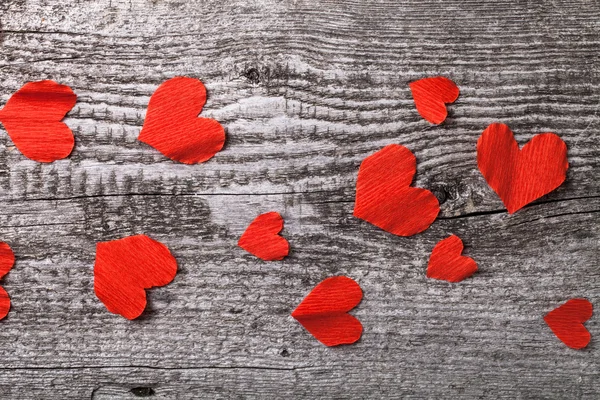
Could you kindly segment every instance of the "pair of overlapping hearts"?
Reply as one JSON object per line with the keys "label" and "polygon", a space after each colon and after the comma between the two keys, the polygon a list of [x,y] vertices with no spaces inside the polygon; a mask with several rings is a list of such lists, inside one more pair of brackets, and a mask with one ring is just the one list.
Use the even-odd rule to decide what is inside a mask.
{"label": "pair of overlapping hearts", "polygon": [[[566,145],[557,135],[550,133],[538,134],[520,150],[509,128],[502,124],[491,124],[483,133],[477,143],[477,164],[487,182],[501,198],[510,214],[558,187],[565,179],[568,166]],[[366,158],[361,164],[358,175],[354,215],[395,235],[410,236],[427,229],[436,218],[440,210],[437,198],[428,190],[410,186],[416,171],[416,159],[407,147],[392,144]],[[191,78],[179,77],[165,81],[152,96],[139,140],[152,146],[171,159],[188,164],[203,163],[222,149],[225,139],[225,130],[216,120],[198,117],[206,101],[206,91],[201,81]],[[142,234],[118,240],[98,244],[94,270],[96,294],[109,310],[131,319],[141,315],[146,305],[146,289],[172,282],[178,265],[166,246]],[[0,113],[0,119],[16,146],[25,156],[40,162],[50,162],[67,156],[72,151],[74,140],[72,132],[61,120],[75,106],[76,96],[69,87],[50,81],[42,81],[27,84],[11,97]],[[362,326],[358,320],[347,313],[361,301],[362,291],[356,282],[346,277],[333,277],[325,280],[312,291],[291,315],[325,345],[352,343],[360,338]],[[289,250],[289,243],[278,234],[283,226],[283,220],[278,213],[268,213],[258,217],[240,238],[239,245],[264,260],[281,260]],[[459,88],[446,77],[425,78],[410,84],[417,111],[428,121],[435,124],[443,122],[447,116],[446,103],[454,102],[459,96]],[[432,251],[427,272],[428,277],[457,283],[477,271],[476,261],[461,255],[463,247],[461,239],[453,235],[438,243]],[[582,324],[591,316],[591,303],[584,299],[573,299],[548,314],[544,319],[559,338],[572,348],[583,348],[589,341],[589,333]]]}

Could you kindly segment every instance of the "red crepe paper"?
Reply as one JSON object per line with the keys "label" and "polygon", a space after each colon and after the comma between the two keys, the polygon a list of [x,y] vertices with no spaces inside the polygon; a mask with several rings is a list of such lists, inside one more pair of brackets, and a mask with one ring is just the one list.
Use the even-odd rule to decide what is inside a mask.
{"label": "red crepe paper", "polygon": [[[12,268],[15,261],[15,257],[13,252],[8,243],[0,242],[0,279],[4,277]],[[10,299],[8,294],[3,287],[0,287],[0,320],[6,317],[10,309]]]}
{"label": "red crepe paper", "polygon": [[446,119],[447,115],[446,103],[452,103],[459,97],[459,89],[454,82],[447,78],[443,77],[433,77],[419,80],[409,84],[417,110],[423,118],[433,124],[440,124]]}
{"label": "red crepe paper", "polygon": [[164,155],[174,160],[187,164],[201,163],[211,158],[222,149],[225,141],[225,132],[221,124],[212,119],[198,117],[206,102],[206,89],[202,82],[198,79],[183,77],[177,77],[166,81],[159,87],[151,97],[148,107],[146,118],[138,139],[160,151]]}
{"label": "red crepe paper", "polygon": [[477,157],[478,167],[491,188],[498,194],[510,214],[515,212],[531,202],[554,190],[564,182],[568,165],[566,144],[560,137],[552,133],[544,133],[536,135],[520,150],[511,130],[508,126],[500,123],[493,123],[486,128],[479,139],[477,145]]}
{"label": "red crepe paper", "polygon": [[438,242],[432,252],[429,260],[427,272],[427,277],[440,280],[444,280],[450,282],[459,282],[470,276],[476,272],[478,268],[476,263],[471,257],[461,256],[463,249],[463,242],[456,234],[451,236]]}
{"label": "red crepe paper", "polygon": [[242,248],[257,257],[267,261],[281,260],[289,254],[289,244],[286,239],[278,235],[283,228],[284,222],[280,214],[276,212],[269,212],[260,215],[254,219],[240,238],[237,244]]}
{"label": "red crepe paper", "polygon": [[315,287],[291,314],[296,320],[318,340],[326,346],[334,346],[344,344],[350,344],[356,342],[361,336],[363,328],[359,320],[347,313],[359,304],[363,295],[360,286],[353,280],[344,276],[338,276],[325,279]]}
{"label": "red crepe paper", "polygon": [[94,288],[97,296],[110,312],[121,315],[129,320],[134,319],[141,315],[146,306],[146,289],[158,286],[164,286],[173,280],[177,272],[177,262],[165,245],[145,235],[136,235],[121,239],[97,244],[94,271]]}
{"label": "red crepe paper", "polygon": [[67,157],[71,152],[74,146],[74,136],[69,127],[61,121],[65,116],[75,105],[77,97],[70,87],[49,80],[27,83],[10,98],[0,113],[0,120],[17,148],[27,157],[37,162],[52,162]]}
{"label": "red crepe paper", "polygon": [[564,304],[553,310],[546,315],[544,319],[547,324],[556,336],[569,347],[575,349],[580,349],[586,347],[591,340],[591,336],[589,332],[582,324],[592,317],[593,308],[592,303],[585,299],[581,298],[569,300]]}
{"label": "red crepe paper", "polygon": [[439,213],[439,204],[437,198],[428,190],[410,187],[411,183],[416,172],[416,158],[407,148],[393,143],[363,160],[358,174],[354,215],[384,230],[399,236],[410,236],[423,231],[431,225]]}

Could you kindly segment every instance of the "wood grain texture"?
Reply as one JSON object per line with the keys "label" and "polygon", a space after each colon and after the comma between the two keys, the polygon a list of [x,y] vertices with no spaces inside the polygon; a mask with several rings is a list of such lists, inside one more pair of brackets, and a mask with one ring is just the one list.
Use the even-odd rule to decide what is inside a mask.
{"label": "wood grain texture", "polygon": [[[582,1],[289,0],[97,0],[92,2],[55,0],[1,0],[0,9],[0,106],[25,82],[50,78],[73,87],[80,100],[65,122],[75,131],[76,146],[70,159],[42,165],[25,159],[0,128],[0,239],[11,244],[17,257],[15,268],[1,283],[12,297],[13,309],[0,324],[0,399],[255,398],[600,398],[600,316],[587,322],[593,340],[585,350],[573,351],[560,344],[542,320],[543,315],[570,297],[585,297],[600,308],[600,133],[600,2]],[[477,171],[475,144],[484,127],[496,120],[509,125],[522,145],[538,132],[553,131],[567,142],[570,167],[565,185],[511,216]],[[428,231],[410,238],[397,238],[352,217],[356,175],[361,159],[391,142],[408,146],[418,158],[416,185],[431,189],[441,202],[441,215]],[[164,79],[180,75],[201,78],[210,94],[203,116],[216,118],[227,128],[226,148],[204,165],[176,164],[137,140],[149,97]],[[129,321],[109,313],[93,294],[94,243],[142,232],[170,246],[181,268],[171,285],[149,291],[149,307],[139,320]],[[364,324],[363,338],[353,346],[325,349],[288,315],[310,290],[325,277],[344,273],[361,283],[365,298],[354,313]],[[292,252],[283,262],[265,263],[237,248],[236,241],[254,216],[273,209],[282,213]],[[433,127],[417,115],[407,85],[412,79],[443,74],[457,82],[462,92],[443,126]],[[451,233],[459,235],[480,269],[473,277],[457,285],[425,279],[427,261],[434,244]]]}

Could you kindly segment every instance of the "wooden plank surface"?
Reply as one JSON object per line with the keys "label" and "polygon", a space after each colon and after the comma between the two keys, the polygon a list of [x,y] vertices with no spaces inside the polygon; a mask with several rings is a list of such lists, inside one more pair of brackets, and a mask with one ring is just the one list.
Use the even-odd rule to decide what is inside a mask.
{"label": "wooden plank surface", "polygon": [[[77,136],[72,157],[46,165],[25,159],[0,128],[0,240],[10,243],[19,260],[2,284],[12,298],[12,311],[0,324],[0,399],[256,398],[600,398],[600,318],[596,314],[586,325],[594,337],[586,350],[574,351],[561,344],[542,321],[543,314],[572,297],[586,297],[600,308],[600,134],[600,3],[596,1],[272,0],[95,0],[0,0],[0,106],[27,80],[54,79],[72,87],[80,99],[66,121]],[[558,190],[511,216],[477,171],[475,145],[483,129],[494,120],[509,124],[522,145],[538,132],[553,131],[569,145],[568,179]],[[352,217],[355,181],[360,160],[390,142],[408,146],[419,159],[415,184],[433,190],[442,204],[440,217],[427,232],[408,238],[395,237]],[[137,139],[150,95],[163,80],[180,75],[202,78],[210,93],[203,115],[221,120],[228,134],[225,149],[206,164],[190,166],[174,163]],[[149,291],[149,307],[140,319],[132,322],[109,313],[93,294],[94,243],[143,232],[169,245],[181,266],[173,284]],[[319,344],[288,314],[320,280],[341,273],[359,281],[365,298],[354,313],[364,324],[364,335],[358,344],[329,349]],[[292,252],[283,262],[264,263],[236,247],[237,239],[254,216],[272,209],[282,213]],[[461,95],[443,126],[433,127],[417,115],[406,83],[430,75],[445,75],[459,83]],[[428,257],[436,242],[452,233],[460,235],[481,271],[457,286],[424,278]]]}

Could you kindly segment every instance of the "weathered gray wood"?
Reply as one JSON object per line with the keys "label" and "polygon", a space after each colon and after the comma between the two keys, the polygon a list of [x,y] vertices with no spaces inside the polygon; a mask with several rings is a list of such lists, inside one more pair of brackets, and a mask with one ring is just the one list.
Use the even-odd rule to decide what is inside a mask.
{"label": "weathered gray wood", "polygon": [[[0,138],[0,239],[11,244],[19,260],[2,283],[14,304],[0,331],[0,398],[23,399],[137,398],[145,394],[169,399],[281,397],[372,398],[600,398],[600,319],[596,314],[586,325],[594,337],[586,350],[572,351],[557,341],[541,319],[546,312],[571,297],[586,297],[600,307],[599,239],[600,3],[593,1],[309,1],[98,0],[93,2],[50,0],[0,0],[0,106],[26,81],[53,78],[74,88],[80,100],[65,122],[76,132],[76,148],[69,159],[43,165],[24,159],[4,132]],[[482,130],[492,121],[508,122],[522,145],[537,132],[554,131],[568,144],[570,166],[567,181],[555,192],[510,216],[477,171],[474,146]],[[406,144],[418,157],[417,185],[432,189],[443,204],[440,218],[425,233],[409,238],[395,237],[351,217],[357,167],[365,156],[390,143]],[[195,166],[177,165],[137,140],[149,96],[163,80],[176,75],[199,76],[210,90],[205,115],[219,119],[228,131],[226,148],[208,163]],[[108,313],[94,295],[92,268],[96,242],[144,232],[170,246],[181,268],[172,285],[149,291],[149,309],[133,323]],[[359,344],[337,348],[323,348],[288,315],[315,283],[337,273],[359,280],[366,296],[354,313],[366,328]],[[237,238],[258,213],[271,210],[282,212],[293,253],[282,262],[263,263],[236,247]],[[442,127],[432,127],[415,113],[407,82],[439,73],[457,81],[462,93]],[[452,232],[460,235],[481,269],[472,279],[453,285],[425,279],[426,260],[436,242]]]}

